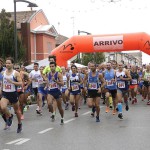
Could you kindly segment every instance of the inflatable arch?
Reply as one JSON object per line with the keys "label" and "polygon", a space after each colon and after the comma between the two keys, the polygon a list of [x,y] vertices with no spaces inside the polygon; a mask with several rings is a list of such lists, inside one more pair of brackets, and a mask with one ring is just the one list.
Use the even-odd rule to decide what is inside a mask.
{"label": "inflatable arch", "polygon": [[129,33],[125,34],[121,34],[101,35],[83,35],[74,36],[67,40],[63,43],[57,47],[53,50],[52,50],[51,54],[56,56],[57,58],[57,65],[62,66],[67,66],[67,61],[77,54],[82,52],[84,53],[103,52],[114,52],[125,51],[136,50],[140,50],[150,55],[150,35],[149,35],[145,33],[133,33],[127,34]]}

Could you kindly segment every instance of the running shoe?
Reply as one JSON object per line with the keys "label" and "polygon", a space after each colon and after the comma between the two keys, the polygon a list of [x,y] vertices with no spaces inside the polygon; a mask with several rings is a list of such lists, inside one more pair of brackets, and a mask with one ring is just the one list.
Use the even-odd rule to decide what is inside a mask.
{"label": "running shoe", "polygon": [[40,110],[36,110],[37,114],[42,115],[42,111]]}
{"label": "running shoe", "polygon": [[25,113],[27,111],[27,107],[25,106],[23,110]]}
{"label": "running shoe", "polygon": [[68,110],[69,108],[69,103],[66,103],[65,108],[65,110]]}
{"label": "running shoe", "polygon": [[76,117],[78,117],[78,113],[76,111],[75,116]]}
{"label": "running shoe", "polygon": [[106,108],[105,112],[108,113],[109,111],[109,107],[106,107]]}
{"label": "running shoe", "polygon": [[21,133],[22,129],[22,123],[20,124],[18,124],[17,133]]}
{"label": "running shoe", "polygon": [[12,125],[13,115],[13,114],[10,115],[12,116],[8,118],[6,122],[9,127]]}
{"label": "running shoe", "polygon": [[6,124],[5,125],[5,126],[3,130],[7,130],[11,128]]}
{"label": "running shoe", "polygon": [[75,111],[75,105],[72,106],[72,111]]}
{"label": "running shoe", "polygon": [[137,103],[137,98],[134,98],[134,102]]}
{"label": "running shoe", "polygon": [[55,115],[52,115],[51,118],[52,122],[55,121]]}
{"label": "running shoe", "polygon": [[147,105],[150,105],[150,100],[148,100]]}
{"label": "running shoe", "polygon": [[118,118],[123,119],[123,117],[122,113],[119,113],[118,116]]}
{"label": "running shoe", "polygon": [[92,108],[92,112],[95,113],[96,109],[96,107],[94,105]]}
{"label": "running shoe", "polygon": [[63,125],[64,123],[64,119],[61,119],[61,121],[60,125]]}
{"label": "running shoe", "polygon": [[127,112],[129,110],[129,106],[127,104],[125,108],[126,110]]}
{"label": "running shoe", "polygon": [[130,96],[129,100],[131,101],[132,100]]}
{"label": "running shoe", "polygon": [[100,122],[99,116],[96,116],[96,122]]}

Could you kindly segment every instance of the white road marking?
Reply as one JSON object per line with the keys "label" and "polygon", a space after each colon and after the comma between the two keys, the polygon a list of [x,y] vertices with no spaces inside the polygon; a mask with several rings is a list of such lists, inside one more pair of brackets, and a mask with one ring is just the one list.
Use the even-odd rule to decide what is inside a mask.
{"label": "white road marking", "polygon": [[25,138],[19,138],[21,139],[17,139],[13,141],[6,143],[7,144],[13,144],[23,140]]}
{"label": "white road marking", "polygon": [[86,112],[82,114],[83,116],[88,114],[92,112],[91,111],[87,111],[89,112]]}
{"label": "white road marking", "polygon": [[65,121],[64,120],[64,124],[68,123],[75,120],[75,118],[72,118],[72,119]]}
{"label": "white road marking", "polygon": [[31,139],[23,139],[23,140],[15,144],[16,145],[20,145],[30,140]]}
{"label": "white road marking", "polygon": [[[82,114],[83,116],[91,113],[91,111],[87,111],[89,112],[86,112]],[[100,108],[103,108],[105,106],[100,106]]]}
{"label": "white road marking", "polygon": [[47,129],[46,129],[37,133],[42,134],[49,131],[53,129],[54,128],[49,128]]}

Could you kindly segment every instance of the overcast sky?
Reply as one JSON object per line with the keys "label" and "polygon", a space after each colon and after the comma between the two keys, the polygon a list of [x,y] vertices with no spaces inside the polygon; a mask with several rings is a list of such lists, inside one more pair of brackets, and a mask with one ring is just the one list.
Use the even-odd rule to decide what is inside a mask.
{"label": "overcast sky", "polygon": [[[149,19],[150,9],[150,0],[114,0],[114,2],[109,2],[112,0],[28,0],[35,3],[40,7],[32,9],[43,9],[50,23],[55,26],[56,30],[61,34],[65,36],[70,37],[78,34],[78,30],[85,31],[94,34],[109,34],[124,33],[145,32],[150,34],[150,23]],[[0,0],[1,4],[0,9],[4,8],[7,11],[13,11],[14,7],[13,4],[13,0]],[[31,10],[27,8],[27,4],[22,2],[17,2],[17,11]],[[150,57],[146,53],[143,57],[143,63],[149,63]]]}

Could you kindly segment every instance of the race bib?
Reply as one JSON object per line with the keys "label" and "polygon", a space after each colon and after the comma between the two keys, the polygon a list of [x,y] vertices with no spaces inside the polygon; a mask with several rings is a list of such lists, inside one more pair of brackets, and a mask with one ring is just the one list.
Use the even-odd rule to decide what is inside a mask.
{"label": "race bib", "polygon": [[11,85],[9,84],[5,84],[5,87],[3,87],[7,90],[11,90]]}
{"label": "race bib", "polygon": [[118,88],[125,88],[125,82],[118,82],[118,84],[117,82]]}
{"label": "race bib", "polygon": [[135,85],[137,84],[137,79],[132,79],[132,84]]}
{"label": "race bib", "polygon": [[93,89],[97,90],[97,83],[89,83],[89,89]]}
{"label": "race bib", "polygon": [[79,89],[79,85],[77,84],[72,84],[71,87],[72,91],[78,91]]}
{"label": "race bib", "polygon": [[107,87],[108,86],[113,86],[113,82],[110,80],[106,80]]}
{"label": "race bib", "polygon": [[58,83],[54,82],[50,84],[49,83],[49,88],[52,89],[53,89],[57,88],[57,84]]}

